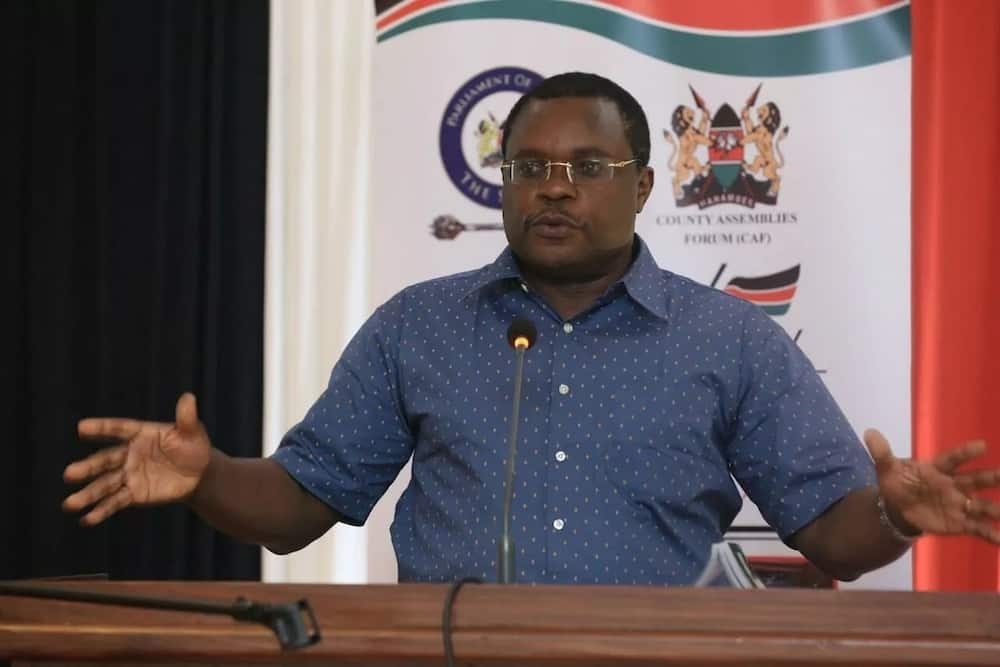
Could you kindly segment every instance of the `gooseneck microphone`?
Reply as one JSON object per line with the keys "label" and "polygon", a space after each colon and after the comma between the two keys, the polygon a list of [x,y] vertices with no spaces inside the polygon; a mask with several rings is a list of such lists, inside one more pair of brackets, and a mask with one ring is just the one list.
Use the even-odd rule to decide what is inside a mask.
{"label": "gooseneck microphone", "polygon": [[59,588],[46,585],[7,581],[0,581],[0,596],[17,596],[148,609],[227,615],[238,621],[259,623],[271,627],[283,650],[300,649],[317,643],[321,640],[319,625],[310,605],[306,599],[282,604],[255,602],[239,596],[232,605],[203,600],[154,597],[93,591],[82,588]]}
{"label": "gooseneck microphone", "polygon": [[531,321],[523,317],[517,317],[512,322],[507,332],[507,341],[515,351],[516,365],[511,419],[508,440],[508,455],[506,469],[503,508],[502,513],[502,531],[498,547],[498,583],[513,583],[515,579],[515,551],[510,529],[510,519],[513,491],[513,479],[517,448],[517,436],[524,356],[525,351],[534,345],[537,338],[537,329]]}

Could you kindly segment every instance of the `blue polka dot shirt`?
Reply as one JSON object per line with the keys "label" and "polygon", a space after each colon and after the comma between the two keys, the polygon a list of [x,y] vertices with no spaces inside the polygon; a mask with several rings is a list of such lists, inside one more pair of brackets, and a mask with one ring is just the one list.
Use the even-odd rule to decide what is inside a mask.
{"label": "blue polka dot shirt", "polygon": [[518,582],[638,584],[691,584],[741,507],[737,479],[781,537],[785,540],[850,491],[875,483],[874,465],[809,361],[786,333],[756,306],[659,268],[639,237],[630,271],[587,310],[567,322],[524,284],[509,248],[485,268],[409,286],[378,309],[353,339],[332,372],[328,387],[272,455],[297,482],[352,523],[360,525],[411,455],[413,476],[398,504],[391,530],[401,581],[450,581],[467,575],[495,581],[515,359],[504,335],[513,317],[531,318],[540,334],[525,358],[512,516]]}

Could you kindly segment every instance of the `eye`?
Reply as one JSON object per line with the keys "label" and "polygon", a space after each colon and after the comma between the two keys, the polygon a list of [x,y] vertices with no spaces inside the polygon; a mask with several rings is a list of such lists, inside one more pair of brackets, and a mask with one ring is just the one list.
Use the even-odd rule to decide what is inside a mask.
{"label": "eye", "polygon": [[574,162],[573,165],[574,174],[580,178],[593,179],[601,178],[605,168],[605,161],[598,159],[582,159]]}
{"label": "eye", "polygon": [[544,177],[546,169],[546,162],[542,160],[519,160],[515,162],[515,168],[519,178],[528,179],[536,179]]}

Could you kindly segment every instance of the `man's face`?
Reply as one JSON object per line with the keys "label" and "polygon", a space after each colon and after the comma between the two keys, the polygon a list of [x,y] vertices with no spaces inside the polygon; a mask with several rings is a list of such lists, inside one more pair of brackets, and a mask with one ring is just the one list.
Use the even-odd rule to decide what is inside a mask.
{"label": "man's face", "polygon": [[[586,281],[602,277],[607,267],[619,264],[623,253],[630,253],[634,234],[635,214],[642,209],[652,187],[652,170],[632,164],[616,169],[612,180],[579,184],[570,183],[564,167],[554,165],[549,180],[504,185],[502,198],[504,227],[509,244],[526,270],[554,281]],[[532,100],[519,114],[508,141],[508,160],[537,159],[567,162],[584,158],[606,158],[614,162],[630,160],[633,156],[625,135],[624,123],[615,103],[608,99],[567,97],[547,100]]]}

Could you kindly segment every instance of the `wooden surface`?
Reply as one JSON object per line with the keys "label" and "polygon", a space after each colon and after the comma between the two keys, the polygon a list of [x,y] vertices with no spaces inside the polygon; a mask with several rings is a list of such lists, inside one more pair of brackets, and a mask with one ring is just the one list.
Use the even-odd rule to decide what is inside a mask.
{"label": "wooden surface", "polygon": [[[1000,665],[1000,598],[994,594],[949,594],[800,590],[747,591],[635,587],[466,585],[459,594],[454,609],[454,648],[459,665],[768,665],[949,665]],[[0,596],[0,659],[19,665],[67,662],[92,665],[111,660],[121,664],[209,664],[444,665],[440,618],[448,586],[438,585],[330,586],[205,583],[102,582],[59,585],[63,588],[231,602],[240,595],[259,601],[287,602],[306,596],[317,614],[323,633],[322,643],[302,651],[282,653],[269,629],[214,616],[146,610]]]}

